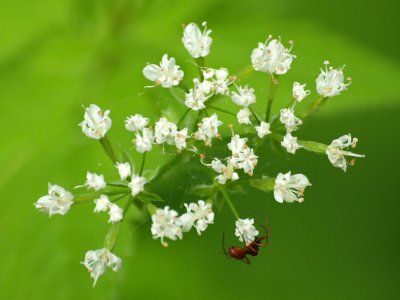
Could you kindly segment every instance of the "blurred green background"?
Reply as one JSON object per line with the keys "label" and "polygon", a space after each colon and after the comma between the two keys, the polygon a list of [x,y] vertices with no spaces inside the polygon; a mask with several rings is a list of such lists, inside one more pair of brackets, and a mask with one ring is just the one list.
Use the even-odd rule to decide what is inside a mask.
{"label": "blurred green background", "polygon": [[[391,0],[369,3],[365,1],[213,1],[43,0],[32,1],[17,0],[0,3],[0,97],[2,112],[1,121],[0,174],[1,203],[0,218],[0,299],[344,299],[399,299],[400,260],[398,174],[399,121],[400,79],[398,6]],[[353,77],[353,83],[343,95],[331,99],[323,111],[309,118],[298,132],[299,138],[327,142],[349,132],[360,139],[357,151],[367,155],[346,173],[331,166],[326,157],[299,151],[294,157],[279,157],[275,152],[265,152],[266,159],[273,161],[267,171],[272,175],[279,171],[305,173],[313,184],[307,191],[305,203],[298,205],[279,205],[272,196],[252,191],[247,196],[239,195],[233,197],[243,216],[252,216],[256,210],[268,218],[271,229],[270,247],[263,249],[250,266],[225,258],[221,253],[221,234],[225,230],[228,244],[238,244],[233,235],[233,218],[227,208],[217,215],[215,223],[200,238],[193,232],[185,235],[183,241],[172,242],[167,250],[151,237],[148,222],[136,229],[124,223],[114,252],[123,259],[123,266],[119,273],[108,271],[93,289],[91,279],[80,262],[87,250],[101,248],[108,228],[106,215],[93,215],[93,204],[78,205],[64,217],[56,216],[51,219],[35,210],[32,203],[47,192],[47,182],[57,183],[68,189],[84,182],[86,170],[104,173],[108,179],[117,176],[97,143],[84,137],[77,125],[83,117],[82,105],[94,103],[110,110],[114,123],[109,137],[129,149],[131,136],[124,130],[123,121],[127,115],[139,112],[156,119],[159,115],[156,103],[174,102],[167,90],[154,89],[140,96],[147,82],[140,71],[147,62],[158,62],[164,53],[174,56],[189,77],[196,72],[180,41],[182,33],[181,23],[208,21],[214,41],[206,64],[215,67],[225,66],[235,73],[248,64],[251,50],[270,33],[295,41],[293,53],[298,55],[289,73],[283,76],[277,94],[274,110],[287,103],[293,81],[306,82],[315,96],[314,81],[324,60],[329,59],[335,67],[347,63],[345,74]],[[178,204],[187,196],[179,189],[183,179],[193,175],[182,168],[180,175],[167,178],[171,190],[166,199]],[[263,110],[268,87],[265,74],[257,73],[246,81],[256,88],[259,108]],[[147,167],[153,167],[168,160],[155,155]]]}

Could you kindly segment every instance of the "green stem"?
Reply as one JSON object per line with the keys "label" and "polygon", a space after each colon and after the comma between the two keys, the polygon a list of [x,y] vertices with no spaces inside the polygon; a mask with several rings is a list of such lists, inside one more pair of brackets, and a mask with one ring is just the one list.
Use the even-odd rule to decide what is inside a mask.
{"label": "green stem", "polygon": [[99,140],[104,150],[108,156],[111,160],[114,165],[116,164],[117,160],[117,158],[114,151],[112,146],[107,136],[105,136]]}
{"label": "green stem", "polygon": [[184,113],[180,119],[179,120],[177,124],[178,128],[179,126],[183,121],[191,110],[189,107]]}
{"label": "green stem", "polygon": [[220,190],[228,204],[232,212],[236,219],[240,219],[239,215],[231,200],[228,195],[224,188],[220,186],[220,185],[216,183],[218,189]]}
{"label": "green stem", "polygon": [[115,245],[116,239],[119,229],[120,222],[115,222],[117,223],[113,223],[106,236],[105,241],[104,248],[108,249],[106,250],[112,251]]}
{"label": "green stem", "polygon": [[319,96],[315,98],[308,108],[299,116],[302,118],[303,118],[319,110],[323,105],[326,101],[328,98],[321,95],[319,95]]}
{"label": "green stem", "polygon": [[205,65],[205,61],[204,57],[199,57],[195,59],[196,61],[196,65],[200,76],[200,80],[203,80],[204,79],[202,67],[203,69]]}
{"label": "green stem", "polygon": [[130,193],[130,188],[127,187],[123,188],[122,187],[118,189],[107,190],[97,191],[99,192],[87,193],[83,194],[75,195],[73,200],[74,204],[78,204],[93,200],[99,198],[101,194],[107,195],[108,196],[121,195],[125,194],[126,195]]}
{"label": "green stem", "polygon": [[255,113],[252,108],[249,107],[251,106],[248,107],[250,111],[256,120],[259,125],[261,124],[261,122]]}
{"label": "green stem", "polygon": [[144,152],[142,157],[141,168],[140,166],[139,176],[142,176],[144,169],[145,162],[146,160],[146,156],[147,152]]}
{"label": "green stem", "polygon": [[266,113],[265,117],[265,121],[268,122],[269,122],[270,115],[271,111],[272,103],[274,99],[278,82],[277,80],[278,76],[273,74],[271,75],[270,88],[270,89],[268,97]]}

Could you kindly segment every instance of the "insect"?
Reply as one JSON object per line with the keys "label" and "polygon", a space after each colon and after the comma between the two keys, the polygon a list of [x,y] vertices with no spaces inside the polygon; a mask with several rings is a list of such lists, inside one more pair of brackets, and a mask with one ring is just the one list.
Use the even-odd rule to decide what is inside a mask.
{"label": "insect", "polygon": [[[222,247],[223,251],[228,258],[233,258],[241,261],[247,264],[251,264],[251,262],[247,256],[248,255],[253,256],[257,256],[260,250],[259,248],[262,246],[268,246],[269,232],[268,228],[263,226],[260,224],[264,229],[265,231],[265,235],[260,237],[256,237],[253,241],[249,243],[245,243],[243,247],[238,247],[232,246],[226,251],[224,244],[224,235],[223,233],[222,243]],[[266,241],[263,245],[262,241],[264,240]]]}

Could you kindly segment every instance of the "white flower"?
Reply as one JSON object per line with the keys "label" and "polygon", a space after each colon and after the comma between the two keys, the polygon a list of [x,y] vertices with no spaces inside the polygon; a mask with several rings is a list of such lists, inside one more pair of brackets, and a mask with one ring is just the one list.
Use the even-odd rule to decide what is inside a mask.
{"label": "white flower", "polygon": [[149,122],[149,119],[144,117],[143,116],[139,114],[134,114],[136,115],[129,116],[125,121],[125,128],[129,131],[133,132],[141,130],[147,126]]}
{"label": "white flower", "polygon": [[300,119],[295,116],[293,108],[285,108],[280,110],[280,122],[285,125],[287,132],[290,133],[296,130],[297,130],[298,126],[302,124],[303,123],[301,119]]}
{"label": "white flower", "polygon": [[184,71],[180,70],[180,66],[175,64],[175,60],[172,56],[169,60],[167,54],[164,54],[161,61],[159,66],[154,64],[149,64],[143,69],[143,73],[146,78],[160,85],[165,88],[169,88],[173,86],[179,85],[179,83],[182,79],[184,75]]}
{"label": "white flower", "polygon": [[121,259],[106,249],[97,249],[99,250],[88,251],[85,256],[84,262],[81,263],[87,268],[90,273],[90,275],[94,280],[93,286],[95,286],[98,279],[105,272],[107,267],[111,268],[115,272],[119,270],[121,266]]}
{"label": "white flower", "polygon": [[244,172],[251,176],[253,175],[253,171],[256,166],[258,162],[258,156],[254,154],[254,152],[252,148],[243,148],[243,151],[239,153],[237,157],[232,157],[231,161],[234,166],[240,169],[243,169]]}
{"label": "white flower", "polygon": [[205,142],[206,146],[211,146],[212,142],[212,138],[217,137],[219,137],[218,128],[218,127],[222,125],[222,122],[218,120],[218,116],[217,114],[213,114],[213,115],[207,118],[203,118],[199,126],[198,130],[194,133],[194,137],[199,140],[203,140]]}
{"label": "white flower", "polygon": [[287,133],[284,137],[283,141],[281,143],[282,147],[286,148],[287,152],[294,154],[295,154],[296,150],[302,147],[297,143],[297,137],[293,137],[290,133]]}
{"label": "white flower", "polygon": [[293,99],[298,102],[300,102],[307,96],[311,93],[309,90],[305,90],[305,88],[306,84],[301,85],[300,83],[296,82],[294,82],[292,92]]}
{"label": "white flower", "polygon": [[106,110],[104,113],[96,104],[90,104],[89,108],[85,108],[84,120],[78,125],[82,127],[83,134],[90,138],[96,139],[100,139],[104,137],[109,129],[111,128],[112,122],[109,116],[110,110]]}
{"label": "white flower", "polygon": [[116,165],[116,166],[118,170],[119,175],[122,181],[123,180],[124,180],[130,176],[131,176],[132,172],[131,171],[131,167],[129,163],[128,162],[122,163],[117,162]]}
{"label": "white flower", "polygon": [[324,62],[325,66],[325,70],[321,69],[321,73],[316,80],[316,87],[318,94],[319,94],[325,97],[332,97],[340,94],[347,89],[347,86],[350,85],[350,82],[344,84],[344,77],[343,70],[344,66],[335,70],[332,66],[328,68],[329,62]]}
{"label": "white flower", "polygon": [[135,196],[144,190],[144,185],[146,184],[146,180],[144,177],[136,175],[133,175],[131,181],[127,186],[131,188],[131,192],[132,196]]}
{"label": "white flower", "polygon": [[165,142],[166,142],[171,145],[174,144],[175,140],[176,130],[177,132],[177,126],[173,123],[168,121],[166,118],[162,117],[155,125],[155,140],[157,144],[161,144]]}
{"label": "white flower", "polygon": [[273,74],[285,74],[290,68],[290,66],[295,55],[290,54],[291,48],[287,49],[281,44],[280,40],[274,39],[269,42],[270,38],[268,38],[265,43],[259,43],[257,48],[252,51],[251,58],[253,68],[257,71],[265,72]]}
{"label": "white flower", "polygon": [[206,22],[202,23],[204,29],[202,33],[196,23],[192,23],[188,24],[184,29],[184,34],[182,40],[184,46],[193,58],[204,57],[208,55],[210,51],[210,46],[213,38],[209,37],[211,30],[207,30]]}
{"label": "white flower", "polygon": [[238,92],[240,93],[232,92],[231,94],[231,98],[233,102],[240,106],[248,107],[250,105],[256,102],[256,97],[253,88],[249,88],[247,85],[244,87],[238,87]]}
{"label": "white flower", "polygon": [[358,141],[357,137],[352,139],[350,134],[344,135],[332,141],[332,143],[327,147],[326,153],[329,159],[333,166],[340,168],[346,172],[347,168],[347,164],[354,165],[354,160],[348,162],[344,156],[361,157],[365,157],[365,155],[356,154],[345,150],[349,147],[355,148]]}
{"label": "white flower", "polygon": [[106,187],[106,183],[103,175],[98,175],[94,173],[88,172],[87,171],[86,180],[87,178],[85,185],[89,190],[91,188],[97,191]]}
{"label": "white flower", "polygon": [[209,224],[213,224],[214,214],[212,210],[212,206],[210,203],[206,203],[202,200],[199,200],[197,205],[196,203],[184,204],[188,212],[180,216],[178,222],[180,226],[181,224],[183,232],[189,232],[193,225],[200,236],[201,232],[205,231]]}
{"label": "white flower", "polygon": [[257,229],[254,226],[254,219],[251,219],[248,218],[244,219],[238,219],[235,223],[236,228],[235,230],[235,234],[239,239],[240,241],[245,243],[246,244],[253,242],[259,233]]}
{"label": "white flower", "polygon": [[188,137],[188,130],[189,129],[185,128],[181,130],[176,132],[175,137],[175,144],[178,150],[182,150],[182,149],[186,148],[186,140]]}
{"label": "white flower", "polygon": [[140,153],[148,152],[151,151],[153,143],[153,132],[151,128],[144,128],[141,135],[139,132],[136,132],[136,137],[133,141],[136,147],[136,151]]}
{"label": "white flower", "polygon": [[237,115],[238,123],[241,124],[251,125],[251,123],[250,118],[251,114],[250,110],[246,107],[242,109],[237,113]]}
{"label": "white flower", "polygon": [[257,131],[258,137],[262,138],[266,135],[267,135],[271,133],[270,128],[270,124],[263,121],[261,121],[260,125],[255,127],[256,131]]}
{"label": "white flower", "polygon": [[186,92],[185,99],[185,104],[187,107],[197,111],[205,108],[204,102],[209,99],[208,98],[202,89],[195,86],[192,90],[191,88],[187,94]]}
{"label": "white flower", "polygon": [[234,135],[231,139],[230,143],[227,144],[228,149],[231,150],[233,156],[236,156],[243,152],[246,147],[247,149],[246,141],[247,143],[247,138],[242,138],[238,135]]}
{"label": "white flower", "polygon": [[48,195],[43,196],[34,204],[37,209],[42,212],[46,213],[50,217],[56,214],[64,215],[68,212],[70,208],[73,203],[73,197],[72,193],[57,185],[54,185],[49,183],[48,188]]}
{"label": "white flower", "polygon": [[225,184],[227,180],[235,181],[239,179],[238,175],[235,171],[234,165],[232,164],[230,159],[228,157],[228,161],[227,165],[223,164],[219,159],[215,158],[214,158],[210,166],[211,166],[213,170],[220,174],[215,179],[221,184]]}
{"label": "white flower", "polygon": [[113,223],[121,221],[123,218],[123,209],[118,206],[118,205],[114,203],[110,203],[109,206],[109,223]]}
{"label": "white flower", "polygon": [[217,94],[225,95],[228,91],[229,84],[231,83],[229,79],[229,73],[227,69],[225,68],[216,69],[214,74],[215,80],[213,82],[212,90]]}
{"label": "white flower", "polygon": [[274,193],[275,200],[280,203],[287,202],[291,203],[295,201],[299,202],[303,202],[304,191],[307,186],[311,186],[311,183],[308,181],[307,177],[302,174],[291,175],[291,171],[285,174],[279,173],[275,180]]}
{"label": "white flower", "polygon": [[100,195],[100,197],[99,198],[94,200],[95,206],[96,204],[94,211],[96,213],[102,212],[106,212],[108,209],[111,202],[110,202],[108,197],[105,195]]}
{"label": "white flower", "polygon": [[168,206],[163,209],[157,209],[155,214],[152,215],[152,222],[151,231],[154,239],[159,238],[161,239],[161,242],[164,247],[167,247],[168,245],[164,240],[164,238],[168,238],[172,240],[176,240],[177,238],[182,239],[182,228],[177,224],[179,223],[177,217],[178,215],[176,211],[170,210]]}

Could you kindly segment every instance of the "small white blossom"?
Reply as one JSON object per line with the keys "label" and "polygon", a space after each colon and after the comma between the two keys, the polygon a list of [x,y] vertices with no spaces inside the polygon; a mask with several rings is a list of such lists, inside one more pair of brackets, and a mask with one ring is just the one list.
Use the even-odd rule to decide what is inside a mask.
{"label": "small white blossom", "polygon": [[98,279],[105,272],[108,266],[115,272],[119,270],[121,266],[121,259],[105,248],[102,249],[88,251],[85,256],[84,262],[81,263],[87,268],[90,273],[90,275],[94,280],[93,286],[95,286]]}
{"label": "small white blossom", "polygon": [[270,124],[263,121],[261,121],[260,125],[255,127],[256,130],[259,138],[263,138],[264,136],[269,134],[271,133],[270,128]]}
{"label": "small white blossom", "polygon": [[49,183],[48,188],[48,195],[43,196],[34,204],[36,208],[40,211],[49,215],[50,217],[56,214],[64,215],[68,212],[70,208],[73,203],[73,197],[72,193],[57,185],[54,185]]}
{"label": "small white blossom", "polygon": [[87,137],[95,139],[99,139],[103,138],[111,127],[112,122],[109,116],[110,110],[106,110],[104,113],[98,106],[94,104],[90,104],[89,108],[85,108],[84,120],[78,125],[81,126],[83,132]]}
{"label": "small white blossom", "polygon": [[151,128],[144,128],[141,135],[139,132],[136,132],[136,137],[133,141],[136,147],[136,151],[140,153],[148,152],[151,151],[153,143],[153,132]]}
{"label": "small white blossom", "polygon": [[297,150],[302,147],[298,144],[297,139],[297,137],[294,137],[290,134],[292,133],[287,133],[284,137],[283,141],[281,143],[282,147],[286,148],[287,152],[292,153],[290,154],[295,154],[296,150]]}
{"label": "small white blossom", "polygon": [[109,206],[109,223],[113,223],[121,221],[123,218],[123,209],[118,206],[118,205],[114,203],[110,203]]}
{"label": "small white blossom", "polygon": [[256,102],[256,97],[254,91],[254,89],[247,86],[243,87],[240,86],[236,89],[238,89],[238,93],[234,92],[231,93],[231,98],[233,102],[240,106],[247,107],[252,104]]}
{"label": "small white blossom", "polygon": [[311,186],[311,184],[308,180],[307,177],[302,174],[291,175],[291,171],[285,174],[279,173],[275,180],[274,193],[274,197],[276,201],[280,203],[287,202],[291,203],[295,201],[299,202],[303,202],[304,191],[307,186]]}
{"label": "small white blossom", "polygon": [[116,165],[116,167],[118,171],[119,175],[122,181],[123,180],[124,180],[130,176],[131,176],[132,172],[131,170],[131,166],[128,162],[122,163],[117,162]]}
{"label": "small white blossom", "polygon": [[106,212],[108,209],[111,202],[110,202],[108,197],[105,195],[100,195],[100,197],[99,198],[94,200],[95,206],[96,204],[94,211],[96,213],[102,212]]}
{"label": "small white blossom", "polygon": [[237,115],[238,123],[241,124],[251,125],[251,123],[250,118],[251,114],[250,110],[246,107],[242,109],[237,113]]}
{"label": "small white blossom", "polygon": [[149,119],[144,117],[143,116],[139,114],[134,114],[136,115],[129,116],[125,121],[125,128],[129,131],[133,132],[137,131],[142,130],[148,125],[149,121]]}
{"label": "small white blossom", "polygon": [[206,22],[203,22],[204,29],[202,33],[196,23],[192,23],[188,24],[184,29],[184,34],[182,40],[184,46],[193,58],[204,57],[208,55],[210,51],[210,46],[212,42],[212,38],[209,36],[212,30],[208,30],[206,26]]}
{"label": "small white blossom", "polygon": [[97,191],[106,187],[106,183],[103,175],[98,175],[94,173],[88,172],[87,171],[86,178],[87,179],[85,185],[89,190],[91,188]]}
{"label": "small white blossom", "polygon": [[348,162],[344,156],[359,157],[365,157],[365,155],[356,154],[346,150],[349,147],[355,148],[358,141],[357,137],[352,139],[350,134],[344,135],[332,141],[332,143],[327,147],[326,153],[332,165],[341,169],[346,172],[348,164],[352,165],[355,161]]}
{"label": "small white blossom", "polygon": [[154,81],[158,85],[159,83],[162,87],[167,88],[178,85],[184,76],[184,71],[180,70],[180,66],[175,64],[175,60],[172,56],[169,60],[167,54],[164,54],[161,61],[159,66],[154,64],[149,64],[143,69],[143,73],[145,77],[149,80]]}
{"label": "small white blossom", "polygon": [[280,122],[285,125],[285,127],[288,133],[290,133],[296,130],[297,130],[298,126],[302,124],[303,123],[301,119],[300,119],[295,116],[293,108],[285,108],[280,110]]}
{"label": "small white blossom", "polygon": [[300,83],[296,82],[294,82],[292,92],[293,99],[298,102],[300,102],[307,96],[311,93],[309,90],[305,90],[305,88],[306,84],[301,85]]}
{"label": "small white blossom", "polygon": [[223,164],[219,159],[215,158],[209,166],[211,166],[213,170],[220,174],[215,179],[221,184],[225,184],[227,180],[235,181],[239,179],[238,175],[235,171],[234,165],[231,163],[231,159],[229,157],[227,165]]}
{"label": "small white blossom", "polygon": [[295,55],[290,54],[291,48],[285,49],[280,40],[274,39],[269,42],[270,38],[268,38],[265,43],[259,43],[257,48],[252,51],[251,58],[252,63],[253,67],[256,71],[266,72],[272,74],[285,74],[290,68],[293,59]]}
{"label": "small white blossom", "polygon": [[231,140],[227,145],[228,149],[231,151],[233,156],[237,156],[241,154],[240,153],[244,151],[245,148],[247,148],[246,141],[247,143],[247,138],[242,138],[238,135],[234,135],[231,139]]}
{"label": "small white blossom", "polygon": [[175,136],[177,131],[177,125],[173,123],[168,121],[166,118],[162,117],[155,125],[155,140],[157,144],[161,144],[165,142],[166,142],[171,145],[174,144],[175,140]]}
{"label": "small white blossom", "polygon": [[243,151],[239,153],[237,157],[232,157],[231,161],[233,165],[239,169],[243,169],[244,172],[251,176],[253,175],[253,171],[256,166],[258,162],[258,156],[254,154],[254,152],[252,148],[243,148]]}
{"label": "small white blossom", "polygon": [[197,111],[205,108],[205,102],[210,97],[207,97],[204,91],[200,88],[196,86],[192,89],[191,88],[187,94],[186,92],[185,99],[185,105],[193,110]]}
{"label": "small white blossom", "polygon": [[212,86],[213,91],[217,94],[225,95],[228,91],[229,84],[231,83],[229,79],[229,73],[227,69],[225,68],[221,68],[216,70],[214,75],[215,79],[213,82],[213,88]]}
{"label": "small white blossom", "polygon": [[347,89],[347,86],[350,85],[350,82],[344,83],[344,77],[343,70],[344,66],[340,68],[336,69],[332,67],[328,68],[329,62],[324,62],[325,66],[325,70],[321,69],[321,73],[319,75],[316,80],[316,87],[318,94],[319,94],[325,97],[332,97],[340,94]]}
{"label": "small white blossom", "polygon": [[176,240],[177,238],[182,239],[182,229],[180,225],[177,216],[179,214],[167,206],[162,209],[157,209],[155,214],[152,215],[152,222],[151,231],[154,239],[160,238],[163,246],[166,247],[169,245],[164,240],[164,238],[168,238],[172,240]]}
{"label": "small white blossom", "polygon": [[144,185],[146,184],[146,180],[144,177],[136,175],[134,175],[133,177],[132,175],[131,182],[127,186],[131,188],[131,192],[132,196],[135,196],[144,190]]}
{"label": "small white blossom", "polygon": [[212,142],[212,138],[217,137],[219,137],[218,128],[218,127],[222,125],[222,124],[221,120],[220,122],[217,114],[213,114],[212,116],[205,118],[204,117],[199,125],[199,126],[198,130],[194,133],[194,137],[199,140],[203,140],[205,142],[206,146],[211,146]]}
{"label": "small white blossom", "polygon": [[184,204],[188,212],[179,217],[179,223],[182,227],[183,232],[188,232],[194,226],[198,234],[201,235],[201,232],[205,231],[209,224],[213,224],[214,214],[212,210],[212,206],[210,203],[206,203],[202,200],[199,200],[197,205],[196,203]]}
{"label": "small white blossom", "polygon": [[244,219],[238,219],[235,223],[236,228],[235,230],[235,234],[239,239],[240,241],[245,243],[246,244],[253,242],[259,233],[259,232],[254,226],[254,219],[251,219],[248,218]]}
{"label": "small white blossom", "polygon": [[186,141],[188,137],[188,130],[189,129],[185,128],[181,130],[176,132],[175,137],[175,146],[176,146],[178,150],[182,150],[182,149],[186,148]]}

